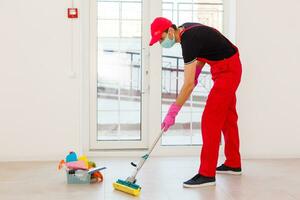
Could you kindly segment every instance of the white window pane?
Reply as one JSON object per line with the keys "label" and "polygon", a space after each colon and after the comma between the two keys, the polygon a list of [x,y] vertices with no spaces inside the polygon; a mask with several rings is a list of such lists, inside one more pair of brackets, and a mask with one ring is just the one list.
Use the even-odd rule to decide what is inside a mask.
{"label": "white window pane", "polygon": [[122,3],[122,19],[141,19],[141,3]]}
{"label": "white window pane", "polygon": [[194,1],[192,2],[196,4],[197,3],[202,3],[203,4],[207,3],[222,4],[223,2],[223,0],[189,0],[191,1],[189,2]]}
{"label": "white window pane", "polygon": [[141,140],[141,88],[141,74],[142,73],[141,64],[141,1],[134,0],[116,0],[104,1],[98,0],[98,81],[98,117],[98,140]]}
{"label": "white window pane", "polygon": [[119,3],[111,2],[98,2],[98,17],[101,19],[119,19]]}
{"label": "white window pane", "polygon": [[[101,116],[99,117],[98,118],[98,124],[106,124],[104,125],[118,124],[119,119],[118,115],[118,111],[103,111],[99,110],[98,112],[98,116]],[[101,117],[102,115],[104,117]]]}
{"label": "white window pane", "polygon": [[174,21],[173,16],[173,15],[172,11],[165,11],[163,10],[162,12],[164,17],[172,21]]}
{"label": "white window pane", "polygon": [[137,131],[140,127],[139,122],[140,124],[140,112],[139,110],[135,111],[129,110],[124,110],[126,111],[121,110],[120,113],[120,123],[125,124],[131,124],[135,125],[130,128],[136,128]]}
{"label": "white window pane", "polygon": [[101,37],[119,37],[119,21],[115,20],[98,20],[98,36]]}
{"label": "white window pane", "polygon": [[[98,110],[101,111],[117,111],[118,109],[118,102],[116,101],[111,100],[113,99],[98,99]],[[99,76],[104,72],[100,70],[98,75],[99,79],[97,80],[101,81],[99,80],[104,80],[105,77],[103,76]],[[106,89],[104,88],[98,92],[103,93],[104,93]],[[109,87],[108,84],[107,87]]]}
{"label": "white window pane", "polygon": [[182,24],[186,22],[191,22],[193,21],[193,17],[192,12],[188,11],[180,11],[179,14],[179,24]]}
{"label": "white window pane", "polygon": [[164,3],[162,4],[163,8],[161,9],[166,10],[172,10],[173,8],[173,3]]}
{"label": "white window pane", "polygon": [[141,21],[122,21],[122,37],[141,37]]}
{"label": "white window pane", "polygon": [[183,3],[185,4],[181,3],[183,4],[178,4],[179,10],[182,11],[192,11],[193,7],[193,4],[191,3],[187,3],[189,4]]}

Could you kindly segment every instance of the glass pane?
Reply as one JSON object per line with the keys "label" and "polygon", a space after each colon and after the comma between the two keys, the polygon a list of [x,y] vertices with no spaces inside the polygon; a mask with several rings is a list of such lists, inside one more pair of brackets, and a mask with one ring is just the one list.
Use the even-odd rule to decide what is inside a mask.
{"label": "glass pane", "polygon": [[223,26],[223,6],[221,5],[215,4],[211,5],[195,4],[193,7],[193,19],[194,21],[198,21],[204,24],[215,27],[216,28],[220,31],[222,32]]}
{"label": "glass pane", "polygon": [[119,37],[120,33],[119,21],[117,20],[110,20],[106,19],[106,20],[99,19],[98,22],[98,36],[101,37]]}
{"label": "glass pane", "polygon": [[163,10],[171,10],[172,12],[173,8],[173,3],[169,3],[165,2],[161,5],[163,6]]}
{"label": "glass pane", "polygon": [[185,3],[178,3],[178,10],[181,11],[192,11],[193,7],[194,4],[189,2]]}
{"label": "glass pane", "polygon": [[125,37],[139,37],[141,34],[141,21],[133,20],[135,21],[122,21],[122,36]]}
{"label": "glass pane", "polygon": [[[198,80],[199,81],[197,86],[192,93],[190,97],[183,106],[176,119],[176,124],[168,130],[169,134],[163,135],[162,142],[163,145],[197,145],[202,144],[201,129],[201,118],[207,97],[213,83],[212,81],[209,67],[205,65]],[[163,16],[168,18],[173,21],[176,25],[180,25],[186,22],[199,22],[216,28],[222,31],[223,21],[223,7],[222,0],[163,0]],[[176,96],[179,92],[183,83],[183,68],[184,66],[181,49],[180,45],[176,45],[170,49],[163,49],[162,54],[162,121],[168,110],[170,104],[174,102],[176,98]],[[171,16],[177,16],[172,20]]]}
{"label": "glass pane", "polygon": [[179,11],[178,14],[179,12],[178,16],[179,14],[179,24],[184,24],[182,23],[193,21],[193,13],[190,11]]}
{"label": "glass pane", "polygon": [[120,12],[119,14],[120,7],[120,3],[116,2],[104,2],[98,1],[98,17],[102,19],[119,19],[119,18]]}
{"label": "glass pane", "polygon": [[174,19],[173,16],[173,12],[172,11],[164,10],[162,12],[164,17],[169,18],[167,19],[173,20]]}
{"label": "glass pane", "polygon": [[122,3],[122,19],[136,19],[141,20],[141,4],[139,3],[133,2],[129,2],[131,3]]}
{"label": "glass pane", "polygon": [[[98,69],[97,89],[98,95],[97,104],[98,102],[97,111],[98,133],[97,140],[108,140],[112,141],[127,140],[141,140],[140,121],[141,123],[141,75],[142,71],[141,66],[141,1],[135,1],[133,2],[120,0],[116,1],[98,0]],[[132,10],[137,11],[132,15],[124,10]],[[136,19],[132,20],[134,15]]]}

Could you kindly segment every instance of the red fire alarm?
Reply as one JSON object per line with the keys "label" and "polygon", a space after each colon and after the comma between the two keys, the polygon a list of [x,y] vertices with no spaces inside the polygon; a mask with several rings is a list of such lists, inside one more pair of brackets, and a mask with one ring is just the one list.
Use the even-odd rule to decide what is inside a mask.
{"label": "red fire alarm", "polygon": [[74,19],[72,18],[78,18],[78,8],[68,8],[68,18]]}

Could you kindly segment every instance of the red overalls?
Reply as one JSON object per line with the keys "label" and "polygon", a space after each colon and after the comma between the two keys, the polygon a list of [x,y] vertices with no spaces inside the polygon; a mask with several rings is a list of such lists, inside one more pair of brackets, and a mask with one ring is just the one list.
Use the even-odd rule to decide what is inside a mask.
{"label": "red overalls", "polygon": [[[231,167],[241,167],[241,162],[239,150],[239,137],[237,121],[238,117],[236,109],[236,91],[240,82],[242,72],[241,63],[239,57],[238,48],[235,46],[228,40],[236,50],[235,54],[229,58],[217,61],[208,60],[204,58],[197,58],[198,61],[208,63],[211,67],[212,80],[215,82],[208,96],[202,117],[201,125],[203,144],[200,159],[201,161],[199,170],[199,174],[210,177],[215,177],[218,158],[219,147],[221,138],[221,132],[223,132],[225,143],[225,154],[226,158],[225,165]],[[195,76],[195,81],[197,81],[201,70],[197,68]],[[189,29],[195,27],[194,25],[183,30],[180,35]]]}

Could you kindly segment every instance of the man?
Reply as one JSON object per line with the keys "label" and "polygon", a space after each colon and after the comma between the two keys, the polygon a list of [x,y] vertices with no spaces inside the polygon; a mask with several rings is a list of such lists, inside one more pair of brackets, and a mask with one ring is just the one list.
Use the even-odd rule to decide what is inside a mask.
{"label": "man", "polygon": [[[197,174],[189,180],[183,183],[183,187],[199,187],[211,185],[215,185],[215,173],[241,174],[241,160],[239,150],[239,136],[237,122],[238,118],[236,110],[236,97],[235,93],[240,82],[242,70],[238,50],[227,38],[214,28],[197,23],[185,23],[177,28],[170,20],[162,17],[157,17],[151,25],[151,33],[152,37],[149,45],[151,46],[158,41],[163,48],[171,48],[176,42],[181,44],[184,63],[184,82],[180,92],[176,100],[170,107],[168,112],[161,126],[161,128],[165,131],[175,123],[175,118],[182,106],[189,97],[198,81],[198,77],[205,63],[210,64],[212,77],[214,84],[208,96],[205,108],[202,116],[201,127],[203,143],[200,159],[201,163]],[[218,153],[221,136],[221,132],[223,132],[225,143],[225,152],[226,162],[217,168]]]}

